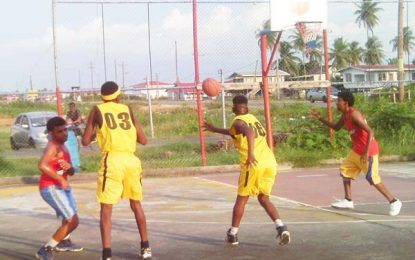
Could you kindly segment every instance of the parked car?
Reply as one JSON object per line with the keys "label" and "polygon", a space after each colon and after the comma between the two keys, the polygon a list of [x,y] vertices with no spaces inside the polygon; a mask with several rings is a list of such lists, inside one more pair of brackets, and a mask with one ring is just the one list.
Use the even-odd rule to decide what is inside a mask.
{"label": "parked car", "polygon": [[39,112],[30,112],[19,114],[11,128],[10,139],[10,145],[13,150],[17,150],[22,147],[43,148],[45,147],[48,141],[47,138],[46,124],[49,119],[58,115],[54,112],[44,111]]}
{"label": "parked car", "polygon": [[[327,88],[314,88],[316,89],[311,89],[307,92],[306,97],[306,99],[313,103],[316,101],[320,101],[327,102],[326,89]],[[333,87],[331,87],[331,100],[333,101],[337,100],[337,97],[339,90]]]}

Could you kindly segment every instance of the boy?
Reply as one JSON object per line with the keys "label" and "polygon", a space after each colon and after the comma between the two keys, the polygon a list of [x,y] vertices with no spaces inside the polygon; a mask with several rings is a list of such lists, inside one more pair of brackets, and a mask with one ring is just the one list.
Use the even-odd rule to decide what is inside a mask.
{"label": "boy", "polygon": [[239,151],[240,155],[240,165],[241,169],[239,178],[238,193],[233,210],[232,225],[227,232],[226,241],[230,244],[235,245],[239,244],[237,235],[242,217],[243,217],[245,206],[250,196],[258,196],[258,200],[261,205],[275,224],[280,245],[287,245],[290,241],[290,234],[280,218],[278,211],[269,198],[275,179],[277,171],[277,164],[273,153],[267,144],[266,139],[266,133],[265,129],[262,125],[253,115],[249,114],[248,107],[248,101],[246,97],[242,95],[238,95],[233,98],[233,111],[236,116],[233,121],[230,129],[225,129],[217,128],[207,122],[204,122],[204,128],[209,131],[226,135],[230,135],[233,139],[236,147]]}
{"label": "boy", "polygon": [[84,249],[72,243],[69,237],[72,231],[75,230],[79,223],[77,212],[77,205],[68,182],[68,175],[74,175],[74,168],[72,167],[69,153],[65,145],[68,135],[65,119],[59,117],[54,117],[47,121],[47,130],[50,134],[51,138],[40,160],[38,167],[42,174],[39,181],[39,189],[42,197],[56,212],[57,216],[62,218],[62,224],[56,231],[48,242],[37,251],[36,256],[38,259],[47,260],[52,259],[52,250],[63,251],[80,251]]}
{"label": "boy", "polygon": [[111,247],[111,224],[112,206],[118,202],[120,198],[128,198],[132,209],[141,238],[141,244],[140,257],[144,259],[149,258],[152,256],[147,234],[146,219],[141,204],[142,196],[141,173],[141,163],[138,157],[134,155],[136,148],[137,142],[144,145],[147,143],[147,138],[136,120],[132,111],[128,106],[120,103],[120,90],[118,86],[115,82],[105,82],[101,88],[101,97],[104,103],[93,107],[89,115],[84,135],[81,142],[85,146],[91,143],[95,128],[96,130],[96,136],[101,151],[103,155],[100,168],[97,189],[97,199],[101,206],[100,217],[100,223],[102,243],[103,248],[102,259],[105,260],[110,259],[112,254]]}

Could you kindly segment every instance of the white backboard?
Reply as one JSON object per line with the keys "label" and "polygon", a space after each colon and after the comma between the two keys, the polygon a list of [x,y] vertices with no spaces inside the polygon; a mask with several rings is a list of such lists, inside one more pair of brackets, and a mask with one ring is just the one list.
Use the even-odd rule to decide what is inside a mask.
{"label": "white backboard", "polygon": [[281,31],[293,28],[297,22],[322,22],[322,29],[326,29],[327,25],[327,0],[270,0],[270,19],[271,31]]}

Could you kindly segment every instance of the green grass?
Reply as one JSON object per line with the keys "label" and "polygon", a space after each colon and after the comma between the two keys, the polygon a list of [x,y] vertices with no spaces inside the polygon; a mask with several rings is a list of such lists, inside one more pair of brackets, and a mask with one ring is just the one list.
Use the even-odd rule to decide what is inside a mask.
{"label": "green grass", "polygon": [[35,176],[40,174],[38,169],[37,167],[39,159],[40,158],[31,158],[5,159],[1,157],[0,158],[0,177],[26,176]]}

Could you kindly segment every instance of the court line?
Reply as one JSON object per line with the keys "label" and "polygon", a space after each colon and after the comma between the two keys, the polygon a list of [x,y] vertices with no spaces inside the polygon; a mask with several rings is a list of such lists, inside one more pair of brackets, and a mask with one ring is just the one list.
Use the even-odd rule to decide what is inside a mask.
{"label": "court line", "polygon": [[317,177],[328,176],[328,174],[315,174],[313,175],[302,175],[294,176],[298,178],[302,178]]}
{"label": "court line", "polygon": [[[363,216],[361,215],[372,216],[385,216],[382,214],[360,213],[359,212],[347,211],[347,214],[343,214],[346,212],[343,210],[328,209],[321,207],[323,206],[316,206],[306,203],[294,200],[287,198],[281,197],[274,195],[271,194],[270,197],[272,197],[288,203],[299,205],[322,211],[339,215],[347,217],[354,217],[350,215],[352,215]],[[237,186],[230,184],[214,180],[206,179],[205,179],[201,177],[193,177],[193,178],[220,185],[235,188],[237,188]],[[397,219],[398,219],[402,217],[415,217],[415,216],[408,215],[410,216],[398,216],[400,215],[393,217]],[[367,220],[362,220],[363,222]],[[370,222],[369,220],[366,222]],[[328,206],[325,207],[329,207],[329,204]]]}

